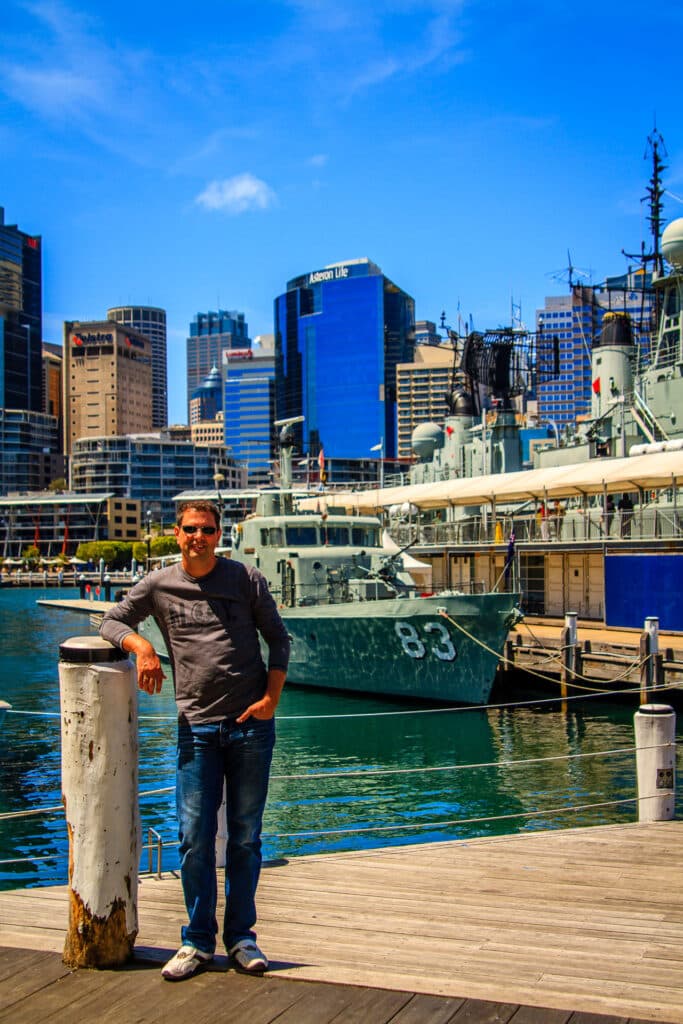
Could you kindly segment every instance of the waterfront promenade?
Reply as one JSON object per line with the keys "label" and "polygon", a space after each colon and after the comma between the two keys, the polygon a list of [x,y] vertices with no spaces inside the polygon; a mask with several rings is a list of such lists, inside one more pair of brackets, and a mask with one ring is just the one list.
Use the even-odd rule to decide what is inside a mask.
{"label": "waterfront promenade", "polygon": [[[621,1022],[650,1020],[683,1024],[683,822],[649,824],[615,825],[303,857],[265,867],[259,892],[259,936],[274,965],[263,981],[235,975],[221,956],[204,975],[177,986],[162,982],[157,967],[178,944],[178,927],[183,917],[181,887],[175,875],[142,876],[139,898],[140,929],[134,966],[123,971],[69,974],[59,960],[66,928],[66,887],[0,892],[0,1022],[93,1021],[231,1020],[297,1022],[356,1021],[363,1024],[444,1024],[448,1021],[527,1024],[597,1024],[603,1014]],[[43,951],[23,955],[11,949]]]}

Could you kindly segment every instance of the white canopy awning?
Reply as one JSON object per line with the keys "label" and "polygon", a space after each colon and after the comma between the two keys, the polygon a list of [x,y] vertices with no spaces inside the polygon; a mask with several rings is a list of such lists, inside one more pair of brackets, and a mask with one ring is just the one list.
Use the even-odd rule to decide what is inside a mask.
{"label": "white canopy awning", "polygon": [[[570,497],[604,493],[619,493],[679,486],[683,483],[683,450],[644,454],[618,459],[597,459],[569,465],[469,478],[460,478],[434,483],[352,492],[327,492],[327,505],[355,511],[370,513],[406,501],[421,509],[438,508],[459,505],[503,504],[531,500],[566,499]],[[298,506],[304,510],[314,510],[317,499],[303,499]]]}

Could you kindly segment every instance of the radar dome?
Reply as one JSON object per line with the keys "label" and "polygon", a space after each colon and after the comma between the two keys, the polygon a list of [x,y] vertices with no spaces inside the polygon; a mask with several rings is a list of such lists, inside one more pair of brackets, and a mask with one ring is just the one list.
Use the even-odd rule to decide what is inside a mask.
{"label": "radar dome", "polygon": [[444,441],[443,429],[436,424],[431,422],[418,425],[412,433],[411,442],[413,450],[421,461],[425,461],[431,459],[436,449],[443,447]]}
{"label": "radar dome", "polygon": [[683,218],[678,218],[670,223],[665,229],[661,238],[661,247],[663,256],[672,266],[678,270],[683,269]]}

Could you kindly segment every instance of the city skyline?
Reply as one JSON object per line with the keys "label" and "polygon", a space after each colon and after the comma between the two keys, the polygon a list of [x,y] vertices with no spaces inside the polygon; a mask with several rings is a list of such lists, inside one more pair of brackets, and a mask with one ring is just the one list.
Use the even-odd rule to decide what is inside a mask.
{"label": "city skyline", "polygon": [[683,216],[683,155],[675,69],[683,20],[675,9],[658,11],[655,21],[637,4],[492,6],[448,0],[332,4],[322,0],[233,1],[229,6],[210,0],[197,13],[146,5],[7,0],[0,40],[5,56],[0,72],[1,139],[4,156],[0,195],[7,223],[42,237],[44,341],[60,343],[64,320],[100,320],[110,307],[139,304],[162,307],[168,314],[169,421],[186,422],[185,348],[190,322],[198,311],[232,309],[244,311],[251,337],[273,331],[273,302],[293,277],[330,263],[368,257],[415,300],[417,319],[438,320],[443,309],[452,328],[472,317],[479,330],[510,323],[513,301],[530,328],[545,296],[567,292],[566,266],[595,283],[628,267],[622,249],[635,254],[649,237],[643,198],[652,166],[642,158],[655,121],[666,142],[664,220]]}

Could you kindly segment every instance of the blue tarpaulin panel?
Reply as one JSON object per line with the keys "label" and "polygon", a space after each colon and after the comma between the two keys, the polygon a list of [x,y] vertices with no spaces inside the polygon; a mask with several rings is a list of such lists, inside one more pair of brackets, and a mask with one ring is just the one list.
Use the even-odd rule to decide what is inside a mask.
{"label": "blue tarpaulin panel", "polygon": [[608,626],[642,628],[646,617],[655,616],[659,617],[659,627],[664,630],[683,631],[683,555],[658,554],[652,555],[606,555],[605,560],[605,621]]}

